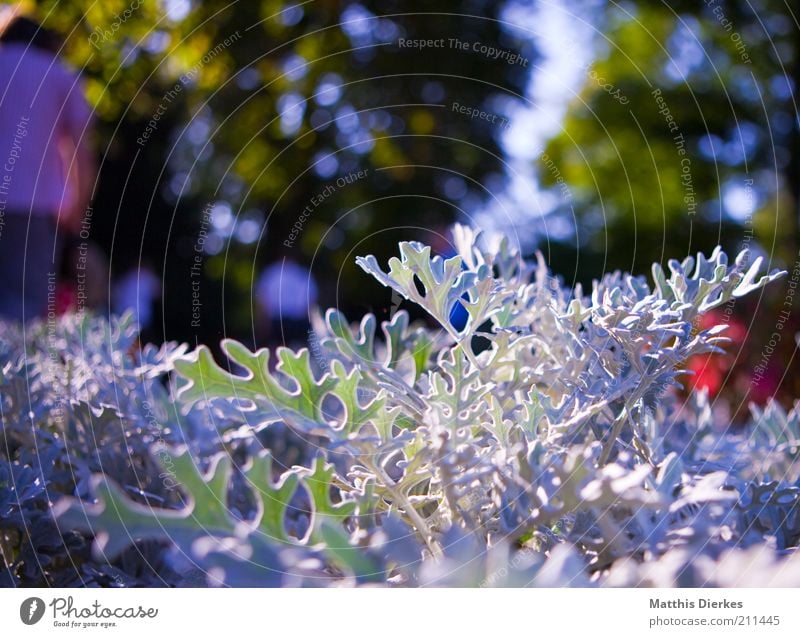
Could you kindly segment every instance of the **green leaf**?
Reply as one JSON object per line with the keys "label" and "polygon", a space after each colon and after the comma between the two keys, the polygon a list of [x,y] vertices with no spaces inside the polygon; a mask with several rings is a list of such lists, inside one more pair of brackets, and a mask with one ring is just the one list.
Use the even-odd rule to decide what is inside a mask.
{"label": "green leaf", "polygon": [[359,398],[359,389],[363,385],[361,372],[355,367],[348,374],[342,363],[335,359],[331,364],[332,374],[337,383],[330,393],[340,400],[344,408],[344,412],[339,429],[346,435],[358,432],[361,428],[385,409],[386,400],[384,391],[380,391],[363,406]]}
{"label": "green leaf", "polygon": [[324,521],[320,526],[319,535],[325,546],[325,553],[337,567],[353,575],[359,583],[383,581],[386,575],[379,561],[370,555],[367,549],[353,544],[348,536],[340,526]]}
{"label": "green leaf", "polygon": [[258,526],[258,531],[270,539],[286,543],[293,543],[286,532],[285,519],[292,499],[298,487],[300,481],[296,471],[288,470],[281,476],[277,483],[272,482],[273,460],[271,453],[254,457],[246,472],[249,483],[260,503],[261,515]]}
{"label": "green leaf", "polygon": [[54,507],[54,516],[62,533],[76,529],[95,535],[97,548],[109,560],[114,559],[133,542],[146,539],[169,539],[187,553],[196,538],[211,536],[222,537],[235,535],[241,524],[229,514],[225,503],[228,483],[231,473],[231,462],[226,456],[217,456],[207,477],[201,476],[188,453],[175,458],[173,471],[178,484],[187,494],[185,506],[182,510],[162,509],[134,502],[116,483],[101,475],[92,476],[92,489],[97,498],[97,504],[88,504],[74,498],[64,498]]}
{"label": "green leaf", "polygon": [[281,381],[269,371],[270,352],[264,348],[253,353],[238,342],[228,339],[222,342],[222,349],[231,360],[247,372],[244,376],[229,373],[216,364],[207,346],[201,346],[193,353],[175,361],[177,373],[188,381],[179,390],[178,397],[190,405],[198,401],[210,401],[216,399],[250,401],[262,410],[259,415],[267,422],[285,421],[303,430],[325,433],[322,423],[321,404],[325,395],[336,385],[336,381],[326,374],[319,380],[314,379],[309,352],[305,347],[296,353],[286,348],[278,348],[279,363],[276,368],[289,382],[292,387],[287,389]]}
{"label": "green leaf", "polygon": [[323,542],[324,538],[321,534],[322,525],[326,523],[342,525],[344,520],[356,514],[358,504],[347,499],[335,504],[331,499],[331,489],[333,480],[336,474],[333,465],[327,463],[323,457],[319,456],[315,461],[312,469],[300,469],[299,472],[304,486],[310,495],[313,507],[312,520],[312,525],[308,533],[308,540],[314,543]]}
{"label": "green leaf", "polygon": [[[357,257],[356,263],[384,285],[393,289],[407,299],[426,309],[448,331],[452,330],[449,317],[454,306],[473,285],[475,278],[474,272],[462,271],[462,260],[459,255],[445,260],[437,256],[431,257],[431,248],[415,242],[400,242],[401,260],[393,256],[389,261],[389,272],[385,273],[378,264],[375,256]],[[422,284],[423,292],[417,289],[415,278]]]}

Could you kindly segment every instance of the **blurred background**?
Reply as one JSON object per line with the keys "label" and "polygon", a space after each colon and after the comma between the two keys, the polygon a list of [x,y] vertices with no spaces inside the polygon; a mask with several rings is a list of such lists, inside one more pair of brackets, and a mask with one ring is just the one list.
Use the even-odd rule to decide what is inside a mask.
{"label": "blurred background", "polygon": [[[136,306],[147,340],[216,344],[224,335],[254,345],[301,341],[309,305],[338,306],[353,320],[370,311],[385,319],[399,303],[354,265],[356,255],[375,254],[382,263],[396,253],[397,240],[420,239],[447,255],[447,226],[455,220],[506,233],[529,255],[540,249],[549,265],[569,284],[584,284],[615,268],[648,275],[650,265],[722,246],[732,254],[747,246],[772,266],[792,270],[798,261],[798,202],[800,198],[800,134],[795,87],[800,78],[800,27],[797,8],[788,0],[625,1],[581,0],[436,1],[258,0],[46,0],[6,5],[30,14],[59,36],[59,53],[81,76],[95,120],[91,141],[98,167],[90,224],[76,238],[91,241],[97,293],[90,304],[100,313]],[[800,394],[793,334],[798,330],[797,303],[786,295],[791,276],[753,299],[719,313],[716,320],[729,323],[733,354],[689,362],[696,374],[688,386],[728,393],[733,405]],[[781,309],[789,311],[777,353],[764,354]],[[69,281],[77,257],[67,249],[61,277]],[[762,363],[765,371],[753,382],[753,368]],[[286,320],[275,322],[277,304]]]}

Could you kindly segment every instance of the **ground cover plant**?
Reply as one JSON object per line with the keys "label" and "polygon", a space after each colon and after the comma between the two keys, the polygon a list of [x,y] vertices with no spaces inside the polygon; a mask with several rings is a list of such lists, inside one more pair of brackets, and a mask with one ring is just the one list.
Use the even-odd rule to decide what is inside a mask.
{"label": "ground cover plant", "polygon": [[[800,415],[772,403],[753,411],[749,425],[734,431],[718,421],[702,391],[685,401],[674,391],[689,357],[718,350],[725,345],[724,326],[700,329],[700,317],[774,281],[781,273],[761,274],[762,261],[743,251],[732,263],[721,250],[652,268],[651,279],[612,272],[587,289],[566,289],[540,258],[527,263],[509,240],[456,225],[452,237],[459,256],[444,260],[419,243],[402,243],[386,267],[370,256],[357,259],[364,271],[428,313],[438,327],[411,324],[405,310],[380,325],[371,314],[356,324],[335,309],[320,317],[309,349],[252,352],[237,341],[223,341],[224,361],[216,361],[208,348],[169,344],[137,348],[130,318],[65,317],[25,328],[5,324],[0,335],[0,382],[3,442],[0,452],[0,580],[4,585],[185,586],[795,586],[800,584]],[[468,316],[465,324],[451,319],[458,304]]]}

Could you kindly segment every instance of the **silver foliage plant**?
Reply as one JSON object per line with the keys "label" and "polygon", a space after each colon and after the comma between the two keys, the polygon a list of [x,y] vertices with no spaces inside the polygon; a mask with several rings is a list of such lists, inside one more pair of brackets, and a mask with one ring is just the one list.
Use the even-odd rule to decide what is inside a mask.
{"label": "silver foliage plant", "polygon": [[[683,405],[674,390],[688,356],[717,351],[725,342],[723,326],[698,330],[698,316],[766,285],[782,273],[760,274],[761,262],[742,252],[732,264],[721,250],[652,268],[652,278],[608,273],[588,291],[567,289],[549,272],[542,257],[527,263],[509,240],[457,226],[452,231],[458,255],[444,260],[417,242],[403,242],[385,270],[372,255],[357,263],[386,287],[424,309],[438,328],[411,324],[404,310],[379,326],[373,314],[354,325],[336,309],[319,320],[311,349],[252,352],[232,339],[221,343],[229,362],[220,366],[205,345],[190,353],[174,348],[138,371],[152,378],[174,370],[171,392],[151,398],[151,412],[183,440],[160,441],[170,448],[169,476],[181,497],[170,505],[132,499],[130,487],[99,473],[91,480],[91,497],[64,497],[53,509],[60,529],[78,529],[94,539],[94,559],[113,560],[137,541],[166,541],[172,569],[211,585],[252,586],[386,585],[393,586],[800,586],[800,414],[773,404],[754,410],[751,425],[735,432],[716,426],[707,397],[699,392]],[[303,460],[291,467],[262,442],[279,426],[295,435]],[[467,318],[463,325],[451,319],[458,305]]]}

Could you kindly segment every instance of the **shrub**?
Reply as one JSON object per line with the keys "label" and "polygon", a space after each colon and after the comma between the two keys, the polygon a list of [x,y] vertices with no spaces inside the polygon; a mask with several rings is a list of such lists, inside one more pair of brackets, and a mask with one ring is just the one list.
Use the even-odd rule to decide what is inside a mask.
{"label": "shrub", "polygon": [[[227,359],[221,366],[204,345],[190,353],[175,344],[134,352],[129,320],[67,319],[57,327],[57,386],[48,384],[47,325],[24,342],[8,328],[3,336],[3,448],[0,469],[3,574],[15,584],[60,581],[114,585],[318,586],[322,585],[575,586],[800,585],[800,474],[800,416],[773,404],[754,412],[748,428],[734,432],[718,426],[704,392],[681,405],[674,390],[687,357],[720,350],[724,327],[699,328],[701,315],[774,280],[780,273],[759,276],[761,261],[743,253],[731,265],[722,251],[669,263],[669,274],[654,265],[652,288],[644,278],[614,272],[594,284],[591,293],[565,289],[542,262],[527,263],[508,240],[454,227],[458,256],[444,260],[419,243],[403,243],[385,272],[372,256],[357,261],[382,284],[424,309],[439,328],[411,324],[404,310],[379,326],[371,314],[354,327],[335,309],[320,320],[311,349],[252,352],[232,339],[221,343]],[[460,329],[450,319],[458,304],[469,318]],[[32,525],[48,531],[45,539],[31,536]]]}
{"label": "shrub", "polygon": [[[112,561],[91,559],[90,538],[72,529],[58,530],[50,506],[66,495],[88,501],[92,475],[102,474],[122,486],[130,501],[167,507],[177,505],[180,501],[166,490],[158,476],[162,468],[150,449],[154,442],[179,443],[168,417],[169,394],[159,379],[173,368],[173,359],[185,352],[185,346],[146,347],[135,359],[129,355],[137,336],[128,316],[110,323],[85,316],[72,316],[28,327],[25,335],[18,325],[0,324],[0,414],[2,418],[2,445],[0,449],[0,583],[15,586],[119,585],[176,583],[183,579],[168,568],[155,544],[138,545]],[[158,419],[150,412],[157,409]]]}

